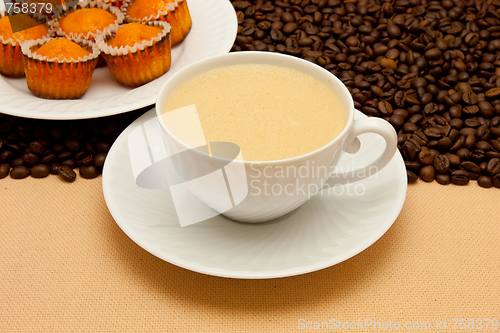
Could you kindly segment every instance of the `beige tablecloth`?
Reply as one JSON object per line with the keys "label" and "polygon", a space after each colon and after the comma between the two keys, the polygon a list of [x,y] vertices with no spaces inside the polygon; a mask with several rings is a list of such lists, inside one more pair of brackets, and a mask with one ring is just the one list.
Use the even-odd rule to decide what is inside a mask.
{"label": "beige tablecloth", "polygon": [[325,331],[344,326],[350,331],[373,331],[409,328],[434,331],[446,321],[447,331],[459,330],[460,322],[453,319],[475,320],[475,328],[482,318],[483,330],[493,332],[491,323],[485,328],[488,319],[500,319],[500,189],[483,189],[472,183],[465,187],[420,183],[409,186],[406,202],[399,217],[387,233],[371,247],[354,257],[335,266],[316,272],[294,277],[265,280],[239,280],[208,276],[182,269],[159,259],[142,249],[125,235],[111,217],[103,198],[100,178],[92,180],[79,179],[73,184],[66,184],[54,175],[46,179],[0,180],[0,332],[277,332],[310,331],[322,324]]}

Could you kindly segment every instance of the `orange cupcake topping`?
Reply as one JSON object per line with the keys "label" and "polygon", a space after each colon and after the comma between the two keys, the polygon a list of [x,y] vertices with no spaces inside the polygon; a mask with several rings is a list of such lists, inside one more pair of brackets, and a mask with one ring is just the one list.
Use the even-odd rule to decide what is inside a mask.
{"label": "orange cupcake topping", "polygon": [[135,45],[144,41],[151,40],[161,34],[164,31],[160,28],[137,23],[130,23],[120,27],[116,32],[115,37],[108,41],[107,44],[112,47],[122,47],[128,46],[132,47]]}
{"label": "orange cupcake topping", "polygon": [[53,39],[43,45],[37,50],[32,52],[39,55],[48,57],[50,59],[56,58],[61,61],[72,59],[75,60],[92,54],[77,44],[65,38],[59,39]]}
{"label": "orange cupcake topping", "polygon": [[149,0],[134,0],[128,8],[127,11],[127,15],[135,19],[146,19],[153,15],[157,16],[158,12],[166,10],[170,1],[160,0],[153,1]]}
{"label": "orange cupcake topping", "polygon": [[20,22],[22,25],[31,26],[35,25],[34,27],[17,32],[13,33],[10,21],[7,15],[0,19],[0,36],[2,36],[4,40],[11,38],[21,43],[28,40],[40,39],[48,34],[48,28],[44,25],[37,25],[37,23],[26,15],[20,14],[21,15],[26,16],[26,19],[20,20],[15,22]]}
{"label": "orange cupcake topping", "polygon": [[105,10],[100,8],[84,8],[75,11],[63,18],[60,23],[60,27],[63,32],[68,33],[78,34],[97,33],[103,30],[110,25],[115,23],[116,16]]}

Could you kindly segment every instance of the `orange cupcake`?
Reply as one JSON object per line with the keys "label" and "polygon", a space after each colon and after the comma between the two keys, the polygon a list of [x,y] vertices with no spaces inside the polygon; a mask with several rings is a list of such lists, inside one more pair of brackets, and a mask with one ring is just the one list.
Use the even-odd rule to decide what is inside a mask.
{"label": "orange cupcake", "polygon": [[23,77],[24,75],[23,56],[21,50],[21,44],[26,41],[40,39],[49,36],[49,31],[47,25],[41,25],[25,14],[18,14],[16,17],[14,30],[19,32],[13,32],[9,17],[0,15],[0,73],[6,75],[16,77]]}
{"label": "orange cupcake", "polygon": [[192,24],[186,0],[127,0],[121,8],[125,15],[125,20],[129,22],[146,22],[158,20],[168,22],[171,26],[171,44],[174,45],[180,42],[186,37],[190,30]]}
{"label": "orange cupcake", "polygon": [[101,2],[93,1],[80,1],[77,6],[70,10],[63,16],[54,22],[54,28],[58,36],[61,36],[72,39],[85,39],[94,41],[96,36],[101,33],[105,33],[123,22],[124,15],[118,8]]}
{"label": "orange cupcake", "polygon": [[46,38],[42,40],[25,42],[22,46],[27,85],[30,91],[35,95],[39,97],[51,99],[71,99],[81,97],[87,90],[90,84],[93,72],[96,66],[99,53],[97,46],[92,42],[85,40],[78,40],[72,41],[65,38],[50,39]]}
{"label": "orange cupcake", "polygon": [[187,2],[186,0],[166,0],[172,2],[176,2],[177,8],[177,12],[181,28],[182,33],[184,38],[186,37],[190,30],[192,25],[192,22],[188,7]]}
{"label": "orange cupcake", "polygon": [[101,35],[96,38],[96,42],[110,70],[114,77],[120,84],[131,87],[137,87],[153,80],[161,76],[169,70],[171,63],[170,30],[170,26],[167,22],[155,21],[147,23],[129,23],[123,25],[106,35]]}

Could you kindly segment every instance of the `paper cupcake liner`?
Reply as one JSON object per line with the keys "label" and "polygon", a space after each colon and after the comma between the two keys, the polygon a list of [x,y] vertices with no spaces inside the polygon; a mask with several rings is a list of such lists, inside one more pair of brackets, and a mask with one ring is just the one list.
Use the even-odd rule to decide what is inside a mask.
{"label": "paper cupcake liner", "polygon": [[0,73],[4,75],[15,77],[22,77],[25,75],[24,70],[23,57],[20,45],[18,44],[5,43],[0,36],[0,41],[2,41],[0,48]]}
{"label": "paper cupcake liner", "polygon": [[[162,20],[161,18],[163,16],[167,16],[169,12],[171,12],[175,10],[177,6],[177,0],[175,2],[169,3],[168,4],[166,9],[162,11],[158,11],[158,13],[148,16],[140,18],[134,18],[130,17],[127,13],[128,9],[132,4],[135,0],[125,0],[123,4],[120,9],[124,15],[126,23],[127,22],[133,22],[142,23],[152,21]],[[162,21],[166,21],[166,19],[165,19]]]}
{"label": "paper cupcake liner", "polygon": [[[21,48],[22,43],[18,40],[11,37],[4,39],[4,37],[0,35],[0,72],[1,74],[13,77],[23,77],[25,76],[23,60],[23,56]],[[0,18],[4,17],[7,12],[3,11],[0,14]],[[50,35],[50,30],[47,34],[48,38]]]}
{"label": "paper cupcake liner", "polygon": [[[12,38],[4,39],[4,37],[0,35],[0,42],[4,43],[8,43],[14,45],[14,46],[17,45],[23,44],[17,40]],[[45,25],[47,28],[49,32],[48,32],[47,36],[52,36],[50,26],[46,23],[40,23],[40,25]],[[7,14],[5,10],[0,10],[0,19],[4,17]],[[30,16],[30,17],[34,19],[34,18]],[[34,20],[38,22],[36,19]]]}
{"label": "paper cupcake liner", "polygon": [[177,2],[178,8],[178,12],[177,12],[180,23],[182,34],[184,39],[188,34],[192,26],[192,22],[187,2],[186,0],[182,0],[178,1],[176,0]]}
{"label": "paper cupcake liner", "polygon": [[82,39],[74,39],[73,41],[91,52],[91,54],[77,59],[71,59],[59,60],[56,58],[51,58],[34,53],[37,49],[50,40],[50,38],[46,38],[38,41],[30,41],[22,44],[23,57],[26,76],[26,80],[29,90],[36,96],[49,99],[72,99],[81,97],[88,89],[97,61],[100,52],[95,43]]}
{"label": "paper cupcake liner", "polygon": [[[65,37],[72,39],[85,39],[89,40],[94,41],[96,36],[102,33],[106,33],[123,22],[124,16],[120,9],[108,3],[102,1],[92,0],[82,0],[74,7],[70,9],[65,11],[65,13],[56,19],[52,21],[51,26],[57,36]],[[60,23],[66,16],[75,11],[79,9],[83,9],[86,8],[100,8],[105,10],[116,16],[115,22],[101,31],[94,33],[92,32],[76,34],[72,33],[65,33],[60,27]]]}
{"label": "paper cupcake liner", "polygon": [[133,46],[115,47],[111,47],[107,43],[114,35],[117,29],[107,34],[102,34],[96,38],[96,42],[106,62],[109,69],[116,80],[124,86],[135,87],[145,84],[163,75],[169,70],[171,63],[170,26],[168,23],[160,21],[152,21],[154,22],[142,23],[151,26],[159,27],[163,28],[163,32],[151,40],[140,43]]}
{"label": "paper cupcake liner", "polygon": [[123,5],[124,1],[125,0],[102,0],[103,2],[112,5],[110,6],[114,6],[118,8],[119,8]]}
{"label": "paper cupcake liner", "polygon": [[109,46],[106,42],[113,38],[117,31],[123,24],[114,28],[107,34],[102,34],[96,37],[96,43],[101,52],[108,55],[117,56],[121,56],[129,53],[133,53],[144,50],[145,48],[153,46],[156,43],[162,40],[166,35],[170,33],[170,26],[168,23],[160,21],[154,21],[146,23],[140,23],[147,25],[155,27],[162,28],[162,33],[159,34],[151,40],[147,40],[137,44],[131,47],[130,46],[118,47],[120,48]]}
{"label": "paper cupcake liner", "polygon": [[[132,0],[126,0],[120,9],[124,13],[126,22],[134,22],[141,23],[159,20],[167,22],[171,25],[171,45],[174,45],[182,41],[188,33],[191,27],[191,19],[189,15],[189,11],[186,12],[187,6],[187,2],[184,0],[178,0],[168,3],[165,9],[154,14],[140,18],[131,17],[131,16],[127,14],[129,8],[134,1]],[[181,12],[184,13],[184,20]]]}

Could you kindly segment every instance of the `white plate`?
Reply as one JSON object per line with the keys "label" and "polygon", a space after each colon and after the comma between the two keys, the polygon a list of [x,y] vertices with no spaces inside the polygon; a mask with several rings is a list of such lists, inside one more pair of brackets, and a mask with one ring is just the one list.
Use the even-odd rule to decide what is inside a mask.
{"label": "white plate", "polygon": [[141,108],[155,103],[157,95],[165,81],[173,74],[187,65],[201,59],[229,52],[234,42],[237,32],[237,20],[233,6],[228,0],[187,0],[193,23],[192,29],[184,41],[172,48],[172,64],[170,70],[163,76],[149,83],[134,89],[121,86],[115,81],[107,68],[96,68],[89,89],[82,98],[74,100],[49,100],[36,97],[29,92],[24,78],[10,78],[0,75],[0,93],[1,99],[0,112],[21,117],[44,119],[79,119],[100,117],[117,114]]}
{"label": "white plate", "polygon": [[[365,180],[332,188],[329,194],[324,190],[295,211],[276,221],[260,224],[248,224],[235,222],[220,216],[186,227],[180,227],[169,190],[153,190],[140,188],[135,184],[128,152],[128,136],[136,128],[155,116],[154,108],[136,120],[118,137],[107,156],[103,172],[103,192],[108,207],[117,224],[137,244],[155,256],[180,267],[206,274],[223,277],[253,279],[286,277],[316,271],[336,264],[354,256],[371,245],[387,231],[400,213],[406,196],[407,178],[403,159],[398,151],[388,166],[375,175]],[[344,154],[340,164],[346,171],[354,166],[353,159],[362,163],[368,163],[380,154],[384,145],[383,139],[374,134],[365,134],[360,137],[362,145],[357,155]],[[364,116],[356,110],[356,119]]]}

